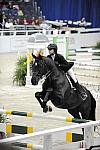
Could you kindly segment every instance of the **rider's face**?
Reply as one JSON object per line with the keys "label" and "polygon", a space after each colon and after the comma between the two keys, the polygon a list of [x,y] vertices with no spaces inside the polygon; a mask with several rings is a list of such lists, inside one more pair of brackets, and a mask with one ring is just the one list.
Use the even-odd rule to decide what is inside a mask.
{"label": "rider's face", "polygon": [[48,49],[49,53],[49,55],[55,54],[54,49]]}

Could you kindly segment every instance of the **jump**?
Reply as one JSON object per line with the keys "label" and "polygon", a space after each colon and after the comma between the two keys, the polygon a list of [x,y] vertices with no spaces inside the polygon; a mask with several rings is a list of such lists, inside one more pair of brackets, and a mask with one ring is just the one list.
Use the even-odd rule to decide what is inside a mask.
{"label": "jump", "polygon": [[[95,115],[96,102],[90,91],[86,89],[87,88],[81,85],[80,85],[84,92],[86,96],[84,100],[80,93],[75,89],[77,88],[72,87],[70,83],[70,79],[63,70],[61,70],[51,58],[38,55],[38,57],[34,55],[33,54],[34,60],[34,62],[32,66],[32,72],[33,72],[31,81],[32,83],[32,85],[37,85],[41,78],[43,80],[44,78],[44,81],[42,85],[42,90],[41,92],[37,92],[36,91],[35,96],[44,112],[52,111],[52,107],[47,105],[47,102],[50,100],[55,107],[62,109],[67,109],[70,114],[75,118],[91,120],[96,120]],[[81,116],[80,114],[81,112]]]}

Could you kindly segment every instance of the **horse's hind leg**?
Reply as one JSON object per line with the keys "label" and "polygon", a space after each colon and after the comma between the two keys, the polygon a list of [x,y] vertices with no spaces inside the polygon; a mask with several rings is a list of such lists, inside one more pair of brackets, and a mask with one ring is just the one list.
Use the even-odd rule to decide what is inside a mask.
{"label": "horse's hind leg", "polygon": [[89,98],[80,105],[79,110],[82,116],[82,118],[87,120],[91,120],[95,121],[96,120],[95,115],[96,102],[91,93],[89,92],[90,95]]}
{"label": "horse's hind leg", "polygon": [[95,121],[96,119],[96,115],[95,117],[96,111],[95,113],[96,105],[96,101],[90,92],[91,100],[91,109],[89,117],[89,120],[91,120]]}
{"label": "horse's hind leg", "polygon": [[75,109],[77,108],[68,110],[69,113],[75,118],[81,119],[78,109],[79,108]]}
{"label": "horse's hind leg", "polygon": [[[68,110],[68,111],[73,117],[78,119],[82,119],[79,113],[79,112],[78,108],[74,108],[76,109]],[[82,128],[83,136],[84,134],[84,128]]]}

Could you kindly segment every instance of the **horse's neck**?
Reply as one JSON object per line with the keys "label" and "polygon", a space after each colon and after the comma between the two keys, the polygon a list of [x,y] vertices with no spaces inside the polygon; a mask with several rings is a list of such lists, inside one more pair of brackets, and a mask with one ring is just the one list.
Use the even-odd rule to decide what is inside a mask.
{"label": "horse's neck", "polygon": [[58,75],[58,77],[54,82],[53,80],[54,89],[53,87],[54,95],[56,95],[56,97],[58,97],[60,99],[64,99],[64,96],[67,90],[68,92],[71,88],[69,81],[65,74],[61,73],[59,77]]}
{"label": "horse's neck", "polygon": [[71,87],[72,89],[73,87],[72,83],[68,75],[66,73],[66,77]]}
{"label": "horse's neck", "polygon": [[54,84],[53,82],[53,84],[57,85],[54,87],[58,88],[56,90],[60,89],[61,90],[66,89],[64,91],[70,88],[71,88],[70,80],[68,76],[66,76],[65,72],[61,71],[60,70],[55,78],[55,80],[53,79]]}
{"label": "horse's neck", "polygon": [[[68,76],[65,72],[61,72],[62,76],[63,83],[65,83],[62,85],[66,87],[66,90],[70,88],[71,88],[72,85],[70,80]],[[63,88],[63,87],[62,86],[62,88]]]}
{"label": "horse's neck", "polygon": [[71,88],[69,80],[66,76],[66,74],[62,72],[58,72],[57,76],[54,77],[56,78],[52,78],[52,74],[46,79],[42,86],[43,90],[43,91],[47,91],[48,88],[52,88],[53,90],[53,94],[52,92],[53,95],[51,97],[53,96],[59,99],[64,99],[65,92],[70,90]]}
{"label": "horse's neck", "polygon": [[[46,67],[47,71],[46,69],[47,72],[49,70],[51,73],[49,77],[51,78],[50,82],[52,82],[51,85],[53,85],[54,89],[57,90],[62,88],[66,88],[66,91],[68,87],[68,90],[70,86],[69,82],[70,83],[66,76],[65,72],[64,72],[58,68],[56,66],[54,62],[54,61],[49,58],[44,57],[44,60],[46,64],[47,68]],[[48,83],[49,85],[49,82]]]}

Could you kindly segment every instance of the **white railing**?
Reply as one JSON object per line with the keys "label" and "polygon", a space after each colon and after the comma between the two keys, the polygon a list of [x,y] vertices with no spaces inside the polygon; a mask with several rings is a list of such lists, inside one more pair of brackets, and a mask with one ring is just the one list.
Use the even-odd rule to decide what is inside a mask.
{"label": "white railing", "polygon": [[[58,39],[60,42],[61,44],[61,40],[63,40],[59,38],[61,37],[69,37],[69,42],[68,49],[75,49],[83,47],[88,47],[93,46],[97,44],[97,42],[100,42],[100,28],[96,29],[71,29],[63,34],[61,33],[65,30],[64,29],[58,30],[55,31],[54,29],[50,30],[1,30],[0,33],[0,43],[2,43],[1,45],[0,52],[4,51],[9,52],[13,52],[19,49],[21,51],[26,48],[27,40],[29,37],[31,35],[35,33],[42,33],[46,35],[50,41],[51,43],[51,38],[54,37],[58,37]],[[76,33],[71,33],[72,30],[76,30],[78,32]],[[5,40],[7,44],[5,46]]]}
{"label": "white railing", "polygon": [[[36,33],[41,33],[39,32],[44,33],[47,35],[51,35],[56,34],[56,35],[63,34],[70,34],[68,33],[75,34],[80,34],[84,35],[82,34],[93,33],[100,33],[100,28],[84,29],[86,28],[70,28],[66,29],[66,28],[58,30],[56,29],[42,30],[44,29],[35,29],[31,27],[29,29],[24,27],[23,24],[21,27],[20,25],[18,29],[9,30],[11,29],[1,29],[0,32],[0,36],[7,36],[7,33],[9,33],[9,35],[13,35],[14,36],[19,34],[17,33],[20,33],[19,35],[23,35],[21,34],[22,32],[24,35],[28,35],[38,32]],[[72,31],[77,31],[75,32]]]}
{"label": "white railing", "polygon": [[[86,149],[90,148],[90,147],[95,145],[95,140],[93,136],[94,128],[94,126],[100,125],[100,120],[97,121],[92,121],[85,123],[73,125],[67,126],[62,127],[53,129],[46,130],[32,133],[25,135],[18,136],[5,139],[1,140],[0,139],[0,143],[12,143],[19,140],[28,139],[34,137],[38,137],[43,136],[44,138],[43,146],[43,150],[51,150],[53,149],[52,144],[52,136],[55,132],[56,134],[64,131],[71,131],[69,130],[84,128],[84,137],[85,147]],[[99,145],[100,145],[100,142],[96,143]],[[67,150],[67,146],[66,149]]]}

